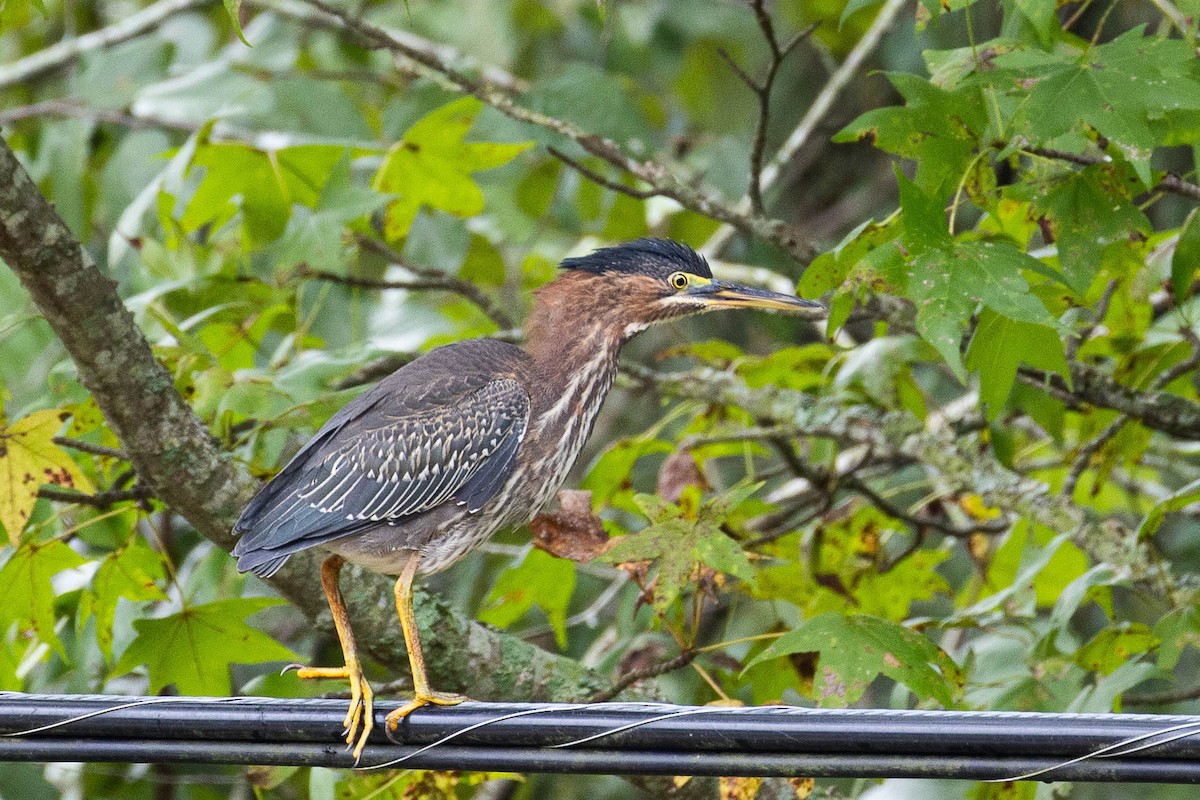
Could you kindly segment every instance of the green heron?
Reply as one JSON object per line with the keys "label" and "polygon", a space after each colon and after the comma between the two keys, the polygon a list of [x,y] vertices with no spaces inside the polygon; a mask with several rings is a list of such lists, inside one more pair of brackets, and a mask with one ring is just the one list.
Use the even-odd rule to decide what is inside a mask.
{"label": "green heron", "polygon": [[651,237],[562,261],[563,274],[539,290],[527,323],[524,348],[493,340],[471,340],[440,347],[409,363],[342,408],[249,503],[236,524],[238,569],[269,577],[298,551],[318,546],[331,553],[322,563],[321,578],[344,655],[344,667],[300,669],[299,677],[347,679],[352,695],[346,721],[346,739],[357,759],[373,726],[372,691],[365,679],[339,585],[340,571],[346,560],[397,578],[394,594],[412,670],[415,696],[385,718],[389,733],[402,717],[426,703],[451,705],[466,698],[430,690],[412,607],[412,584],[416,575],[444,571],[499,529],[527,522],[558,490],[581,451],[617,371],[619,348],[651,324],[714,309],[761,308],[820,315],[823,306],[797,297],[715,280],[705,259],[683,244]]}

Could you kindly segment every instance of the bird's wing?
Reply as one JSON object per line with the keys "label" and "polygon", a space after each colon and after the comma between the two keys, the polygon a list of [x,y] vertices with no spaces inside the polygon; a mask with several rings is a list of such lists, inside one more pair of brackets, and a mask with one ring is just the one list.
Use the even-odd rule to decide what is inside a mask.
{"label": "bird's wing", "polygon": [[427,385],[419,395],[397,398],[383,395],[361,405],[356,414],[334,421],[324,430],[263,491],[264,499],[256,497],[239,521],[236,529],[243,532],[233,553],[239,556],[239,569],[259,572],[278,567],[287,554],[383,524],[394,524],[452,501],[476,512],[496,493],[512,472],[529,420],[529,396],[519,382],[508,378],[489,381],[466,392],[441,391]]}

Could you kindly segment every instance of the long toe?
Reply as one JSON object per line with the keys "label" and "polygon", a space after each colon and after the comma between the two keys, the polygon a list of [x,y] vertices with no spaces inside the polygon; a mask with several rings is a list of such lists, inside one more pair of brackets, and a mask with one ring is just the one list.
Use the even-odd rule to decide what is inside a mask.
{"label": "long toe", "polygon": [[395,741],[392,735],[399,725],[401,720],[416,710],[426,705],[452,706],[470,700],[464,695],[443,692],[430,691],[419,693],[403,705],[389,713],[385,720],[385,730],[388,736]]}
{"label": "long toe", "polygon": [[348,747],[353,747],[353,755],[357,764],[373,727],[373,691],[360,670],[347,666],[341,667],[304,667],[296,670],[297,677],[304,679],[340,679],[348,681],[351,695],[349,706],[344,722],[344,736]]}

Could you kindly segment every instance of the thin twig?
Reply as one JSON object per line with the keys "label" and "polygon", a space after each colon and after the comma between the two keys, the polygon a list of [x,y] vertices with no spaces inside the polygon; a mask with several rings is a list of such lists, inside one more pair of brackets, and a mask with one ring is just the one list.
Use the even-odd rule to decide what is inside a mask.
{"label": "thin twig", "polygon": [[[1109,163],[1113,160],[1105,154],[1097,154],[1075,153],[1059,149],[1040,147],[1022,148],[1024,152],[1050,159],[1063,161],[1081,166],[1090,166]],[[1151,191],[1164,191],[1194,200],[1200,201],[1200,185],[1183,180],[1180,176],[1174,173],[1167,173],[1159,183],[1152,187]]]}
{"label": "thin twig", "polygon": [[132,501],[144,501],[153,497],[149,487],[139,485],[127,490],[117,490],[102,492],[91,495],[73,490],[51,486],[44,486],[38,489],[38,497],[58,502],[65,502],[80,505],[84,505],[103,510],[121,502]]}
{"label": "thin twig", "polygon": [[653,188],[644,190],[637,189],[608,178],[586,166],[578,160],[573,158],[557,148],[552,146],[548,148],[550,154],[567,164],[589,180],[608,189],[624,194],[639,200],[643,200],[660,195],[659,191]]}
{"label": "thin twig", "polygon": [[1173,173],[1168,173],[1157,186],[1158,189],[1182,196],[1193,200],[1200,201],[1200,185],[1193,184],[1182,180],[1179,176]]}
{"label": "thin twig", "polygon": [[[248,0],[247,5],[271,12],[307,25],[345,32],[349,27],[340,16],[311,8],[308,4],[294,0]],[[446,64],[468,64],[468,58],[460,51],[448,44],[430,41],[405,30],[379,27],[391,37],[407,47],[425,54]],[[480,73],[485,80],[498,87],[517,93],[527,91],[529,87],[525,81],[498,67],[488,65],[480,67]]]}
{"label": "thin twig", "polygon": [[686,666],[695,659],[700,651],[688,648],[675,657],[643,669],[633,670],[625,674],[610,687],[592,696],[587,702],[596,703],[608,702],[639,681],[659,676]]}
{"label": "thin twig", "polygon": [[120,125],[133,130],[171,130],[189,134],[198,131],[201,126],[189,122],[137,115],[114,109],[97,109],[69,99],[54,99],[0,111],[0,126],[6,126],[21,120],[44,117],[62,117],[85,120],[96,123]]}
{"label": "thin twig", "polygon": [[[887,0],[871,25],[843,62],[830,77],[790,136],[761,171],[758,191],[765,192],[778,180],[782,170],[807,141],[831,109],[835,100],[866,59],[874,50],[902,7],[906,4],[906,0]],[[702,248],[704,255],[717,256],[737,231],[735,227],[727,224],[717,229]],[[735,209],[744,213],[752,208],[750,196],[748,192]]]}
{"label": "thin twig", "polygon": [[793,49],[816,28],[815,22],[794,37],[784,46],[780,45],[775,34],[773,22],[765,7],[764,0],[750,0],[750,4],[761,32],[769,47],[770,56],[765,75],[761,81],[752,77],[723,49],[718,50],[719,54],[742,81],[755,95],[759,107],[755,133],[750,156],[750,181],[747,194],[751,213],[762,215],[766,212],[763,199],[763,164],[767,133],[770,120],[770,96],[781,65]]}
{"label": "thin twig", "polygon": [[541,113],[518,104],[509,91],[484,78],[474,77],[444,61],[435,53],[415,49],[392,33],[324,0],[302,0],[306,4],[335,19],[366,48],[383,50],[406,57],[420,66],[430,78],[448,90],[470,95],[514,120],[549,130],[573,142],[583,149],[655,188],[659,195],[671,198],[690,210],[773,243],[799,260],[807,262],[816,254],[816,248],[783,221],[736,209],[719,199],[715,193],[675,174],[675,170],[655,161],[642,161],[628,154],[615,141],[582,129],[568,121]]}
{"label": "thin twig", "polygon": [[87,53],[124,42],[151,31],[168,20],[190,10],[216,4],[213,0],[161,0],[156,3],[113,24],[77,37],[64,40],[10,64],[0,67],[0,89],[24,84],[48,72],[68,65]]}
{"label": "thin twig", "polygon": [[1154,693],[1127,695],[1122,695],[1122,704],[1128,706],[1151,706],[1164,705],[1200,699],[1200,686]]}
{"label": "thin twig", "polygon": [[59,446],[99,456],[115,458],[121,460],[128,460],[124,452],[120,450],[90,443],[70,437],[56,436],[51,440]]}
{"label": "thin twig", "polygon": [[408,263],[398,251],[371,237],[359,235],[355,239],[361,247],[401,267],[422,279],[437,284],[419,288],[435,288],[458,293],[471,302],[502,329],[514,328],[513,320],[485,293],[473,283],[430,268],[417,267]]}
{"label": "thin twig", "polygon": [[917,529],[928,528],[955,538],[964,538],[977,534],[999,534],[1008,530],[1010,524],[1002,518],[977,523],[964,527],[933,517],[919,516],[910,513],[874,490],[864,481],[853,475],[846,475],[839,480],[841,484],[863,496],[872,504],[889,516],[904,522]]}

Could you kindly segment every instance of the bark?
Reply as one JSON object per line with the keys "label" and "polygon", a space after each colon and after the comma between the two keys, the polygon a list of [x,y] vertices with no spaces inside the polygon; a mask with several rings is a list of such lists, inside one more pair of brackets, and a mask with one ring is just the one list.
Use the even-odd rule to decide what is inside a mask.
{"label": "bark", "polygon": [[[6,142],[0,137],[0,258],[12,269],[65,346],[77,368],[79,380],[94,397],[143,484],[217,546],[227,551],[233,546],[232,525],[255,488],[254,480],[223,451],[176,389],[169,371],[160,363],[118,295],[115,282],[105,276],[32,181]],[[608,680],[574,660],[549,653],[513,635],[497,632],[470,619],[430,592],[418,587],[413,598],[431,679],[438,689],[463,692],[478,700],[567,702],[584,701],[610,685]],[[343,571],[342,586],[360,647],[399,676],[409,674],[407,657],[392,601],[392,580],[354,568]],[[319,554],[300,553],[267,582],[309,617],[333,631],[318,576]],[[713,781],[696,779],[677,793],[668,778],[632,779],[656,796],[699,797],[712,794]],[[621,695],[623,699],[662,699],[655,686],[651,682]]]}

